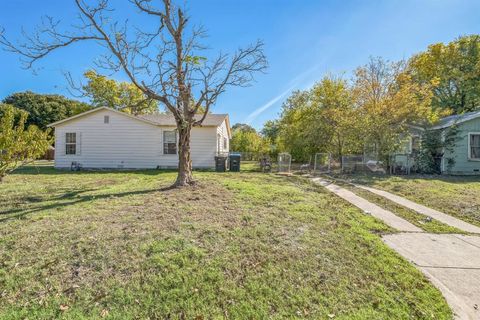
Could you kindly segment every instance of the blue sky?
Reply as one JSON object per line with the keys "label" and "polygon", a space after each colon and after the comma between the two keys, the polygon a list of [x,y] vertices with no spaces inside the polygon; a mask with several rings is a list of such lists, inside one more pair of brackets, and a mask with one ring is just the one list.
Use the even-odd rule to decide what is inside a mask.
{"label": "blue sky", "polygon": [[[258,39],[263,39],[270,66],[266,74],[257,75],[255,82],[249,88],[233,88],[226,92],[219,100],[213,112],[230,114],[232,122],[247,122],[259,129],[266,120],[277,117],[282,103],[292,90],[307,88],[327,73],[342,74],[349,79],[351,71],[368,60],[369,56],[380,56],[392,60],[407,58],[414,53],[424,50],[431,43],[451,41],[460,35],[480,33],[480,0],[399,0],[383,1],[354,0],[348,1],[294,0],[192,0],[187,2],[193,23],[201,23],[208,30],[209,36],[205,41],[213,51],[231,52]],[[41,69],[35,75],[29,70],[23,70],[17,56],[0,50],[0,98],[17,91],[30,90],[41,93],[56,93],[68,95],[62,71],[70,71],[77,77],[93,66],[92,61],[102,51],[91,45],[81,44],[55,53],[36,65]],[[1,0],[0,23],[12,39],[18,38],[21,27],[31,31],[43,15],[48,15],[60,18],[67,23],[75,18],[75,8],[70,0]],[[132,13],[132,7],[127,0],[110,0],[122,15]],[[148,21],[132,19],[141,25]],[[122,74],[113,76],[120,80],[125,79]]]}

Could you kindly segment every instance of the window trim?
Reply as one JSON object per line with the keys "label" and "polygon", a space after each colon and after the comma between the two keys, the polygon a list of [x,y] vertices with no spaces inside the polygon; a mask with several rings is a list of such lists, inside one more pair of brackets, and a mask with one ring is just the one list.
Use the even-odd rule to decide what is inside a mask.
{"label": "window trim", "polygon": [[[177,130],[175,129],[171,130],[162,130],[162,154],[168,156],[174,156],[178,155],[178,143]],[[167,132],[173,132],[175,136],[175,153],[165,153],[165,133]]]}
{"label": "window trim", "polygon": [[[77,146],[78,142],[77,132],[65,132],[65,155],[68,156],[74,156],[78,155],[78,150]],[[70,134],[73,134],[75,138],[75,142],[68,142],[67,136]],[[74,145],[75,147],[75,153],[68,153],[68,146]]]}
{"label": "window trim", "polygon": [[471,137],[472,135],[476,135],[480,136],[480,132],[469,132],[468,135],[468,139],[467,143],[468,147],[468,160],[471,161],[480,161],[480,157],[478,158],[473,158],[471,152]]}
{"label": "window trim", "polygon": [[222,151],[222,144],[221,137],[220,133],[217,133],[217,154],[220,154]]}
{"label": "window trim", "polygon": [[417,149],[417,153],[421,148],[421,136],[416,134],[414,134],[410,136],[409,145],[409,154],[412,154],[414,150],[413,145],[414,147],[414,139],[418,139],[419,141],[419,145],[420,149]]}

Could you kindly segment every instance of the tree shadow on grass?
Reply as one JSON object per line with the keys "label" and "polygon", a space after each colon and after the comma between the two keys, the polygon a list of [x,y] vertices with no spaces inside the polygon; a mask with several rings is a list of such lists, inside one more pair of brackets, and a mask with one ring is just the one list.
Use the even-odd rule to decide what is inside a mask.
{"label": "tree shadow on grass", "polygon": [[174,173],[178,171],[175,169],[99,169],[95,170],[91,169],[86,169],[78,171],[73,171],[66,169],[56,169],[51,166],[37,166],[29,165],[17,169],[10,174],[13,175],[33,175],[37,174],[46,175],[85,175],[116,174],[131,174],[154,175],[159,175],[169,173]]}
{"label": "tree shadow on grass", "polygon": [[[36,206],[32,208],[24,209],[19,208],[15,209],[11,209],[6,211],[0,211],[0,216],[5,215],[10,215],[0,219],[0,223],[6,222],[10,220],[23,218],[30,214],[46,210],[50,210],[54,209],[63,208],[85,202],[96,200],[100,200],[110,198],[118,198],[135,195],[141,195],[150,194],[156,192],[165,192],[170,190],[175,189],[175,186],[171,185],[158,188],[124,192],[118,193],[112,193],[96,195],[85,195],[81,196],[77,199],[65,202],[57,203],[53,203],[48,205],[44,205]],[[65,199],[65,195],[57,198],[57,200],[61,199]]]}
{"label": "tree shadow on grass", "polygon": [[[46,199],[42,196],[28,194],[23,196],[17,197],[16,198],[17,201],[21,203],[37,203],[45,201],[54,201],[61,200],[78,197],[80,194],[89,192],[98,191],[98,188],[92,189],[93,188],[89,189],[81,189],[77,190],[65,189],[68,190],[64,192],[55,196],[49,197],[51,198]],[[0,210],[0,215],[5,213],[4,212]]]}

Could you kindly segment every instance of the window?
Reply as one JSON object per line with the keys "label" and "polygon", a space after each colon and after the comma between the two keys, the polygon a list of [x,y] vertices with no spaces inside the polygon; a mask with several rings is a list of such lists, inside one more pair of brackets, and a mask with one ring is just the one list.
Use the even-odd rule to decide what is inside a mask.
{"label": "window", "polygon": [[109,123],[109,117],[110,116],[106,115],[104,117],[104,123],[107,124]]}
{"label": "window", "polygon": [[469,158],[471,159],[480,160],[480,133],[474,133],[469,134]]}
{"label": "window", "polygon": [[224,138],[223,141],[223,149],[226,150],[228,149],[228,143],[227,138]]}
{"label": "window", "polygon": [[420,150],[421,138],[418,136],[412,136],[411,141],[411,152],[414,153],[418,153]]}
{"label": "window", "polygon": [[66,133],[66,155],[75,155],[76,153],[76,141],[77,141],[76,137],[76,133]]}
{"label": "window", "polygon": [[176,132],[174,131],[164,131],[163,134],[163,144],[164,154],[176,154],[177,152],[177,143]]}

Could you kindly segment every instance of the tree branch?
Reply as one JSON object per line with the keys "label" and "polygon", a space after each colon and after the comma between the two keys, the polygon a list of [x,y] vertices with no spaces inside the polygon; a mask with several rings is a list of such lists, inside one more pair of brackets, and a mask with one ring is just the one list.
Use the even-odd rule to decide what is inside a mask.
{"label": "tree branch", "polygon": [[[153,0],[129,0],[140,13],[154,18],[155,29],[149,31],[144,28],[134,28],[132,33],[127,22],[122,23],[113,20],[106,14],[112,11],[107,0],[98,0],[95,6],[87,5],[84,0],[73,0],[79,12],[78,23],[72,25],[73,30],[67,32],[59,31],[60,22],[48,17],[44,18],[40,27],[31,35],[23,33],[25,42],[14,44],[7,39],[4,30],[0,30],[0,44],[7,50],[18,54],[25,59],[26,68],[32,68],[35,63],[57,50],[81,42],[94,40],[107,50],[95,63],[99,67],[117,72],[121,70],[137,88],[141,90],[148,99],[159,101],[174,115],[178,124],[201,125],[220,95],[230,86],[246,86],[252,82],[255,73],[264,71],[267,67],[267,61],[263,51],[263,44],[260,40],[248,47],[237,51],[232,57],[222,54],[210,61],[201,55],[201,51],[207,49],[198,41],[206,35],[202,27],[186,30],[189,20],[181,8],[175,5],[169,0],[162,0],[163,6],[155,9]],[[205,111],[200,119],[195,120],[195,116],[203,105]]]}

